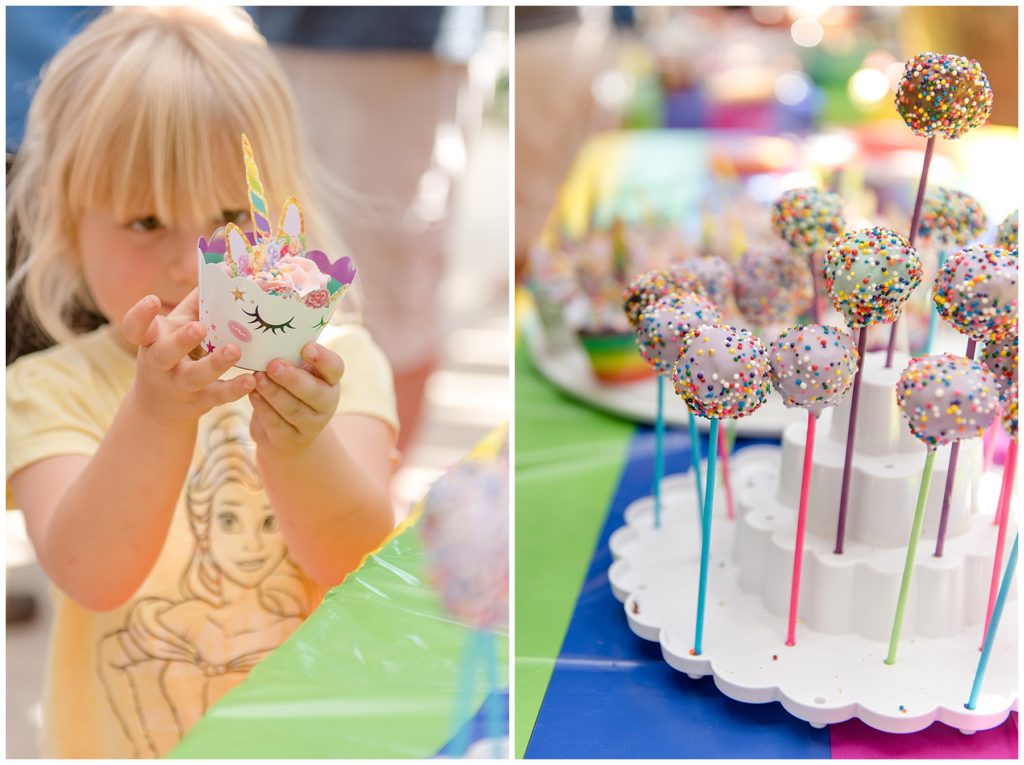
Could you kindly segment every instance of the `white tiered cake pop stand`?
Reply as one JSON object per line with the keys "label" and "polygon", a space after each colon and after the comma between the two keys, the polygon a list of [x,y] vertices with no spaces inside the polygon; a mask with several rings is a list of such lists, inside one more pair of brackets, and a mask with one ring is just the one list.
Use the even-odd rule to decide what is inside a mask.
{"label": "white tiered cake pop stand", "polygon": [[926,449],[910,435],[896,405],[895,382],[907,359],[898,355],[891,369],[882,369],[882,354],[870,354],[864,369],[844,554],[833,554],[850,401],[819,419],[811,481],[795,647],[785,646],[805,421],[787,426],[781,447],[754,447],[739,451],[730,460],[737,518],[729,522],[716,491],[702,655],[692,655],[701,540],[691,472],[666,479],[662,489],[662,529],[653,529],[653,499],[640,499],[626,509],[626,526],[614,532],[609,545],[616,560],[608,572],[613,591],[624,604],[629,627],[642,638],[660,643],[666,662],[693,678],[712,675],[718,688],[729,697],[752,704],[779,701],[788,712],[818,727],[856,717],[882,731],[902,733],[920,730],[937,720],[968,733],[997,726],[1017,707],[1018,643],[1016,586],[1007,603],[976,710],[965,709],[978,661],[997,529],[993,524],[994,506],[978,506],[981,441],[962,442],[942,559],[933,555],[950,448],[940,448],[936,458],[896,664],[884,664]]}

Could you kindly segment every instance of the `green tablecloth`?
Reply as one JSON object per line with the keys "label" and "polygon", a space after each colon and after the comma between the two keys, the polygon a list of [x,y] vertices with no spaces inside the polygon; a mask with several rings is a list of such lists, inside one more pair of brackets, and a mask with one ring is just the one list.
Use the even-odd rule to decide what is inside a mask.
{"label": "green tablecloth", "polygon": [[538,374],[521,348],[516,355],[516,637],[515,755],[523,756],[590,561],[634,428],[633,424],[610,417],[564,398]]}
{"label": "green tablecloth", "polygon": [[[402,532],[329,593],[322,604],[288,641],[253,669],[246,681],[222,698],[185,737],[171,756],[178,758],[421,758],[435,755],[452,737],[459,664],[464,644],[473,631],[443,611],[439,593],[426,582],[427,557],[414,526]],[[499,684],[508,684],[508,635],[498,638]],[[466,721],[479,709],[485,696],[481,679],[476,690]]]}

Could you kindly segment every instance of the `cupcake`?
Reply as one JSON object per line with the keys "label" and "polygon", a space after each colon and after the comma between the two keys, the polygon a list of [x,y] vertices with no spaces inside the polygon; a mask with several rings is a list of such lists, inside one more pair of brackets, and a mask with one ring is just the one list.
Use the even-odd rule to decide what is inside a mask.
{"label": "cupcake", "polygon": [[200,303],[200,319],[209,330],[202,346],[209,353],[227,342],[237,345],[242,353],[236,366],[253,371],[264,371],[272,359],[281,358],[301,366],[301,350],[308,342],[315,341],[335,310],[341,297],[354,280],[356,271],[350,259],[345,256],[332,263],[323,251],[307,249],[302,213],[297,201],[290,197],[285,203],[276,232],[272,231],[267,216],[267,205],[252,150],[244,134],[242,140],[254,232],[248,234],[233,224],[216,231],[209,241],[202,237],[198,244]]}

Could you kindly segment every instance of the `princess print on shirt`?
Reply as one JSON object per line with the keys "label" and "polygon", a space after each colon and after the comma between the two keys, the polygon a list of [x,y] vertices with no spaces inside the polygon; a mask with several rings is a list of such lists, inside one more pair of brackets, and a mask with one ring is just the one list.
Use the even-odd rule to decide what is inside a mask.
{"label": "princess print on shirt", "polygon": [[181,599],[143,598],[131,605],[123,628],[100,639],[98,669],[108,700],[138,756],[166,756],[217,699],[244,679],[250,669],[286,639],[312,611],[319,593],[290,560],[256,467],[247,416],[232,408],[212,421],[202,434],[203,448],[186,484],[184,503],[194,541],[194,552],[180,580]]}

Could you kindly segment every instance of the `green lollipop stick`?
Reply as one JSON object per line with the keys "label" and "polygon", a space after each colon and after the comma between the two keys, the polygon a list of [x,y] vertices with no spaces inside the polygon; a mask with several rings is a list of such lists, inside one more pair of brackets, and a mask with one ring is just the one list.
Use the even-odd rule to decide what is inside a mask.
{"label": "green lollipop stick", "polygon": [[936,452],[935,448],[929,448],[922,475],[906,558],[889,647],[889,651],[885,663],[889,665],[895,664],[897,648],[912,576],[917,547],[923,523],[924,511]]}

